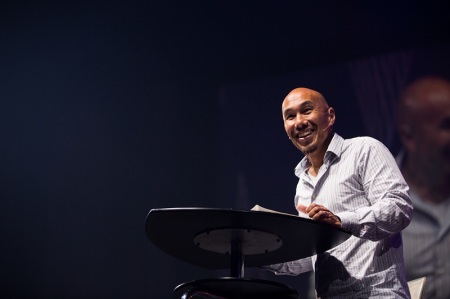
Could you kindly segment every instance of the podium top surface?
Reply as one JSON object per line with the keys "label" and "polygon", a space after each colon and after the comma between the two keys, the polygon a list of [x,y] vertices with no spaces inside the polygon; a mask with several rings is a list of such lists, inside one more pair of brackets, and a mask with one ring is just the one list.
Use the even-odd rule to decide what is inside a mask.
{"label": "podium top surface", "polygon": [[225,269],[230,267],[230,252],[237,243],[242,251],[245,260],[244,267],[255,267],[295,260],[321,253],[342,243],[351,235],[347,232],[324,223],[292,215],[274,213],[268,212],[213,208],[165,208],[163,209],[152,209],[148,214],[145,225],[146,234],[157,247],[171,256],[192,264],[209,269]]}

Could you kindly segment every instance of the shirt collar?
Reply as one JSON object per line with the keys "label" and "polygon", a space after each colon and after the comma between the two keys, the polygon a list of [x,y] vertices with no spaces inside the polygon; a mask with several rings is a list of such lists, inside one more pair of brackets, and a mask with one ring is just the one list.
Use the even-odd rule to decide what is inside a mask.
{"label": "shirt collar", "polygon": [[[333,137],[329,145],[325,154],[324,160],[324,164],[332,158],[330,157],[339,157],[341,154],[344,141],[344,139],[336,133],[334,133]],[[310,164],[310,163],[306,156],[304,156],[302,160],[300,162],[295,168],[295,175],[298,177],[309,168]]]}

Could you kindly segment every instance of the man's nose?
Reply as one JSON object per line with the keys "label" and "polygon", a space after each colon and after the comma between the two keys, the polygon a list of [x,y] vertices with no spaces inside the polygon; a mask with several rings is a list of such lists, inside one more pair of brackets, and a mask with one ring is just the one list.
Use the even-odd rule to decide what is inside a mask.
{"label": "man's nose", "polygon": [[295,127],[297,128],[301,128],[305,126],[306,124],[306,120],[301,114],[297,114],[295,120]]}

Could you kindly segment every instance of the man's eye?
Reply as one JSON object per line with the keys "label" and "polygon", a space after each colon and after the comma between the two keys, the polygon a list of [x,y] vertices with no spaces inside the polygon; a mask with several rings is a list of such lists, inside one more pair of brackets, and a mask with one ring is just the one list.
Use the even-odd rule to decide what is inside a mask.
{"label": "man's eye", "polygon": [[310,114],[312,112],[312,108],[306,108],[301,112],[304,114]]}
{"label": "man's eye", "polygon": [[294,118],[295,118],[295,114],[293,113],[287,113],[284,115],[284,119],[286,120],[290,120]]}

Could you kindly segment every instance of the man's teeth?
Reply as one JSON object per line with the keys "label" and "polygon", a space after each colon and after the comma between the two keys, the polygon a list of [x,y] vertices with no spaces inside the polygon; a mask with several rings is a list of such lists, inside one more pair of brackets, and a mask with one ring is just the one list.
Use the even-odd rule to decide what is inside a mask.
{"label": "man's teeth", "polygon": [[311,131],[307,131],[309,132],[304,132],[304,133],[300,135],[299,133],[297,136],[297,138],[303,138],[311,134],[313,132]]}

